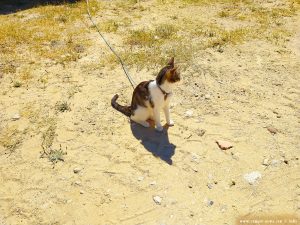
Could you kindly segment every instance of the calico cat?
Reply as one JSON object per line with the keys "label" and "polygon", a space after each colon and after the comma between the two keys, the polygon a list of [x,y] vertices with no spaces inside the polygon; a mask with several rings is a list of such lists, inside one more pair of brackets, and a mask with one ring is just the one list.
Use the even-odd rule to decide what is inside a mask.
{"label": "calico cat", "polygon": [[118,93],[112,98],[111,103],[112,107],[129,117],[133,121],[140,124],[145,127],[149,127],[151,125],[146,121],[149,119],[154,120],[156,128],[156,130],[160,131],[164,130],[160,120],[160,111],[163,110],[166,118],[167,124],[170,126],[174,125],[174,123],[170,117],[169,106],[173,88],[175,83],[181,80],[180,74],[177,69],[174,65],[174,58],[173,56],[165,67],[161,69],[156,78],[156,80],[144,81],[139,84],[134,90],[132,98],[131,106],[122,106],[115,101],[119,98]]}

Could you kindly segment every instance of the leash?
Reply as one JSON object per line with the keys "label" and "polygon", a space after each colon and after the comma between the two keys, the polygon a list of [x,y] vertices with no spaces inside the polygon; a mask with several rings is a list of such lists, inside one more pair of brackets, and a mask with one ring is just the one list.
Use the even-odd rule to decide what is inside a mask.
{"label": "leash", "polygon": [[86,0],[87,6],[87,11],[89,18],[96,29],[100,36],[108,47],[109,47],[111,51],[116,57],[121,65],[123,70],[129,81],[133,89],[136,87],[135,83],[127,71],[124,63],[120,56],[119,56],[113,48],[105,38],[100,31],[100,30],[94,21],[90,12],[89,7],[89,0]]}

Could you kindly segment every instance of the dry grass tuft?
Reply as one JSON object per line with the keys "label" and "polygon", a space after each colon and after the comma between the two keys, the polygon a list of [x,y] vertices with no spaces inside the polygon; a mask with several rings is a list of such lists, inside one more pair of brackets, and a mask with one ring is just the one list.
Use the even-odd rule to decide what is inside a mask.
{"label": "dry grass tuft", "polygon": [[7,150],[11,153],[15,151],[20,145],[22,142],[22,132],[19,131],[17,126],[10,126],[12,127],[7,127],[1,132],[0,139],[0,145],[1,145]]}

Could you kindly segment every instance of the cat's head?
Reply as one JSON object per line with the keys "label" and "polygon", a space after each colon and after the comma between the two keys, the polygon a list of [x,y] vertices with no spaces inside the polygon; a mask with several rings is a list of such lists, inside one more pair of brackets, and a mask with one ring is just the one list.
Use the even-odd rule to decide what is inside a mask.
{"label": "cat's head", "polygon": [[179,72],[177,67],[175,67],[174,62],[174,57],[172,57],[165,67],[161,69],[159,73],[156,78],[157,84],[162,85],[164,82],[175,83],[179,81],[180,81],[181,77],[180,76],[180,72]]}

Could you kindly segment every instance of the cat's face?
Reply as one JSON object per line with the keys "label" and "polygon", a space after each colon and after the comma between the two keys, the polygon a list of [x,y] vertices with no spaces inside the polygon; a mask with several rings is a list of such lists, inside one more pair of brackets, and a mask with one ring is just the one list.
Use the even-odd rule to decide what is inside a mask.
{"label": "cat's face", "polygon": [[164,82],[173,83],[179,82],[181,79],[180,73],[177,68],[174,64],[174,57],[172,57],[166,66],[162,69],[161,70],[158,75],[156,79],[157,83],[160,85],[162,85]]}

